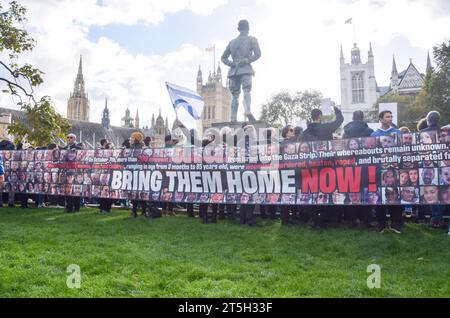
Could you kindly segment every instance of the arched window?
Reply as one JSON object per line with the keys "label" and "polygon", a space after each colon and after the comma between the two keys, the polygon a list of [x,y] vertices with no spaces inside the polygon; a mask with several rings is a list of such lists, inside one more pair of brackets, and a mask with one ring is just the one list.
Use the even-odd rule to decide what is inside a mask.
{"label": "arched window", "polygon": [[364,103],[364,86],[363,73],[354,73],[352,76],[352,103],[355,104],[360,103]]}

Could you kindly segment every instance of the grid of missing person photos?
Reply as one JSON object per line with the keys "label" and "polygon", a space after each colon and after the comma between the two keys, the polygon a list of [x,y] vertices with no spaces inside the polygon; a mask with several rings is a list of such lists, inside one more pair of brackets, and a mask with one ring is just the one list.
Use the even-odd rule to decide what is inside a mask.
{"label": "grid of missing person photos", "polygon": [[[388,136],[354,138],[328,141],[286,142],[281,143],[274,148],[274,144],[252,146],[247,152],[235,147],[228,149],[218,146],[209,150],[208,156],[238,156],[243,153],[266,158],[278,153],[284,156],[282,161],[301,161],[303,157],[292,155],[314,153],[322,151],[338,151],[381,148],[386,149],[402,146],[410,146],[411,152],[403,152],[399,155],[384,151],[377,157],[393,159],[377,165],[377,185],[376,190],[363,187],[360,192],[351,193],[329,192],[303,193],[300,189],[295,193],[232,193],[226,190],[220,193],[197,193],[169,191],[168,181],[164,178],[161,191],[115,190],[110,188],[111,170],[115,165],[129,166],[137,162],[175,162],[182,156],[202,156],[201,148],[122,149],[76,150],[34,150],[2,151],[5,173],[4,192],[75,196],[188,203],[267,204],[436,204],[450,204],[450,161],[447,156],[433,161],[432,151],[421,151],[413,145],[450,144],[450,138],[446,131],[419,132]],[[404,159],[422,154],[423,160],[417,161]]]}

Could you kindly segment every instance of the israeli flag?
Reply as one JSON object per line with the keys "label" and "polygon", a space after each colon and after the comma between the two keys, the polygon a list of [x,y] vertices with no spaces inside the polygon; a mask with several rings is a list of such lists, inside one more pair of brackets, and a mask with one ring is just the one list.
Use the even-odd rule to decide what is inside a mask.
{"label": "israeli flag", "polygon": [[191,90],[166,82],[166,86],[174,108],[177,113],[178,109],[182,108],[195,120],[200,120],[204,105],[204,101],[202,97],[195,92]]}

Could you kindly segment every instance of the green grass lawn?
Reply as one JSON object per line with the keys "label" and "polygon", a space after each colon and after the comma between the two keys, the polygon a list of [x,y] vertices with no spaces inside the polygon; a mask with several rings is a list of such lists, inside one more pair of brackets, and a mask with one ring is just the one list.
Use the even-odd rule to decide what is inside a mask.
{"label": "green grass lawn", "polygon": [[[129,211],[115,209],[111,215],[99,215],[95,209],[84,209],[79,214],[65,214],[62,209],[20,209],[0,208],[0,297],[386,297],[450,297],[450,237],[443,231],[432,230],[423,225],[406,224],[402,235],[389,232],[383,234],[361,229],[343,229],[313,230],[305,227],[283,228],[278,221],[264,221],[262,227],[252,228],[225,221],[206,225],[182,215],[157,219],[128,219]],[[82,279],[80,289],[69,289],[66,284],[67,268],[72,263],[81,267]],[[369,275],[366,270],[369,264],[379,264],[381,268],[381,289],[368,289],[366,282]]]}

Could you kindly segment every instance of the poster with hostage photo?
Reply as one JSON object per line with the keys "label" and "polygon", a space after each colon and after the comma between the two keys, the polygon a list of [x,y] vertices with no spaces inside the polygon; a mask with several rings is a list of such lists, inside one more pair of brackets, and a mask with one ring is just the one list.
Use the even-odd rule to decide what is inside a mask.
{"label": "poster with hostage photo", "polygon": [[[188,203],[194,203],[198,200],[197,199],[198,194],[196,193],[189,193],[186,195],[185,202]],[[159,192],[154,192],[154,194],[157,193],[158,195],[158,197],[155,199],[153,200],[157,200],[159,199]]]}
{"label": "poster with hostage photo", "polygon": [[199,197],[199,202],[202,203],[209,203],[210,196],[209,193],[201,193]]}
{"label": "poster with hostage photo", "polygon": [[392,169],[382,170],[381,173],[381,186],[384,187],[393,187],[398,186],[398,170],[394,169],[390,168]]}
{"label": "poster with hostage photo", "polygon": [[295,204],[295,200],[296,198],[295,194],[283,194],[281,198],[281,203],[284,204],[293,205]]}
{"label": "poster with hostage photo", "polygon": [[313,202],[320,205],[329,204],[329,199],[330,195],[328,194],[322,193],[324,192],[320,192],[313,195]]}
{"label": "poster with hostage photo", "polygon": [[301,190],[298,190],[297,197],[297,204],[303,205],[304,204],[311,204],[312,202],[312,194],[308,193],[302,193]]}
{"label": "poster with hostage photo", "polygon": [[161,196],[161,201],[169,202],[172,201],[173,193],[169,191],[170,190],[166,187],[162,189]]}
{"label": "poster with hostage photo", "polygon": [[409,186],[411,187],[401,187],[400,190],[400,203],[403,204],[414,204],[419,203],[419,189],[416,187]]}
{"label": "poster with hostage photo", "polygon": [[100,185],[108,185],[109,183],[110,174],[109,173],[107,170],[103,170],[103,172],[100,176]]}
{"label": "poster with hostage photo", "polygon": [[412,145],[416,144],[416,134],[412,133],[404,133],[400,135],[400,144],[403,145]]}
{"label": "poster with hostage photo", "polygon": [[[441,203],[443,204],[450,205],[450,185],[448,186],[444,186],[440,187],[439,192],[439,198]],[[447,211],[447,214],[450,214],[450,211]]]}
{"label": "poster with hostage photo", "polygon": [[110,191],[109,186],[105,185],[100,186],[101,189],[100,190],[100,197],[103,198],[109,198],[110,196]]}
{"label": "poster with hostage photo", "polygon": [[180,202],[180,203],[184,201],[185,193],[183,192],[176,192],[175,195],[175,202]]}
{"label": "poster with hostage photo", "polygon": [[440,181],[439,184],[442,185],[450,185],[450,166],[444,166],[439,168],[440,172],[439,170]]}
{"label": "poster with hostage photo", "polygon": [[235,204],[237,203],[237,199],[238,199],[237,195],[233,193],[227,193],[226,196],[226,202],[230,204]]}
{"label": "poster with hostage photo", "polygon": [[385,187],[387,188],[382,188],[382,196],[383,194],[382,200],[383,204],[399,204],[400,202],[400,192],[398,187]]}
{"label": "poster with hostage photo", "polygon": [[363,201],[363,194],[360,192],[356,192],[352,193],[348,193],[349,201],[348,203],[352,205],[358,205],[362,203]]}
{"label": "poster with hostage photo", "polygon": [[364,203],[370,205],[376,205],[381,203],[382,196],[381,195],[381,190],[382,189],[378,188],[374,191],[371,191],[367,188],[365,188],[364,191]]}
{"label": "poster with hostage photo", "polygon": [[249,204],[250,199],[250,195],[248,193],[244,192],[240,195],[240,203],[243,204]]}
{"label": "poster with hostage photo", "polygon": [[346,198],[346,194],[345,193],[337,192],[339,191],[334,191],[331,195],[332,199],[332,203],[335,205],[343,205],[345,202]]}
{"label": "poster with hostage photo", "polygon": [[215,193],[211,195],[211,203],[217,204],[222,203],[223,203],[224,198],[224,194],[222,193]]}
{"label": "poster with hostage photo", "polygon": [[438,204],[439,202],[439,193],[438,188],[439,187],[430,185],[428,186],[424,186],[420,187],[420,203],[425,204]]}
{"label": "poster with hostage photo", "polygon": [[83,197],[88,198],[92,197],[91,196],[91,186],[89,185],[83,185]]}
{"label": "poster with hostage photo", "polygon": [[271,204],[278,204],[280,200],[280,194],[276,193],[269,193],[271,194],[267,194],[266,201],[266,203]]}
{"label": "poster with hostage photo", "polygon": [[419,169],[420,178],[419,180],[419,184],[422,185],[437,185],[438,183],[438,175],[437,168],[425,167],[427,168],[423,168]]}
{"label": "poster with hostage photo", "polygon": [[264,194],[256,193],[252,195],[252,200],[251,198],[252,203],[257,204],[263,204],[265,202],[266,198],[266,194]]}
{"label": "poster with hostage photo", "polygon": [[379,143],[381,147],[386,148],[397,146],[398,142],[397,141],[397,135],[394,135],[390,136],[380,136],[379,139]]}

